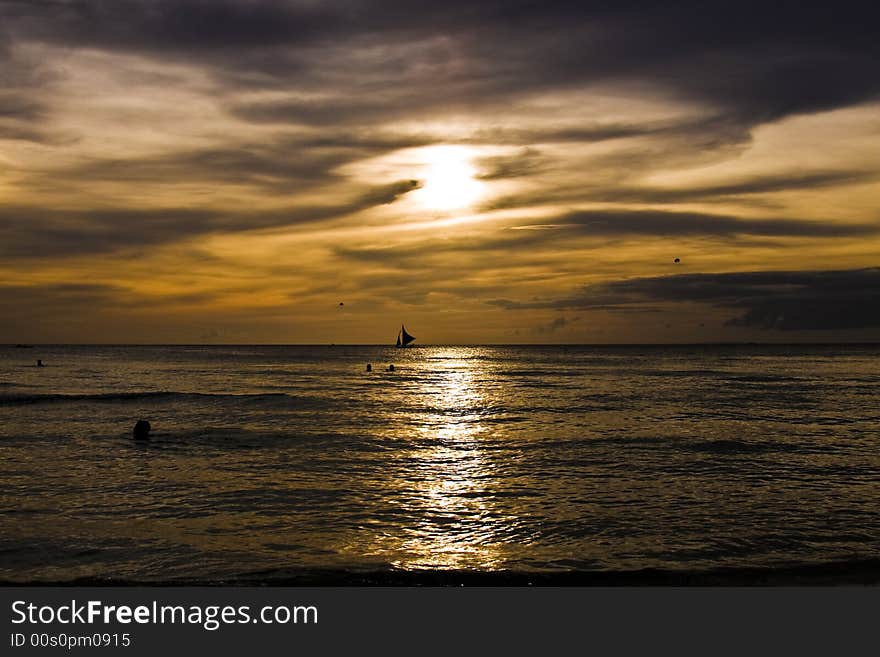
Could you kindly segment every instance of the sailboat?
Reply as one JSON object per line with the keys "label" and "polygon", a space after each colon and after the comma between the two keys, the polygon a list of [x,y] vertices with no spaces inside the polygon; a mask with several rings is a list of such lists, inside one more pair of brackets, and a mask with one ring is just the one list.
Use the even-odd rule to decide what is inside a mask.
{"label": "sailboat", "polygon": [[396,347],[401,348],[408,346],[411,342],[415,340],[416,338],[407,333],[403,324],[402,323],[401,328],[397,338]]}

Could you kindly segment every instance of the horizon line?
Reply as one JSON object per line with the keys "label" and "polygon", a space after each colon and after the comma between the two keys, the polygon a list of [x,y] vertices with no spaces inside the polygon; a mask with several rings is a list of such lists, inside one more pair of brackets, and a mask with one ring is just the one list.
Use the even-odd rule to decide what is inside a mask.
{"label": "horizon line", "polygon": [[[567,343],[545,342],[511,343],[447,343],[411,344],[404,349],[443,347],[618,347],[717,346],[880,346],[880,340],[872,341],[856,340],[858,341],[715,341],[693,342],[617,342]],[[106,342],[30,342],[28,343],[0,343],[0,347],[15,348],[28,348],[62,346],[145,347],[234,347],[238,346],[263,347],[380,347],[398,348],[392,343],[351,343],[247,342],[225,343],[170,342],[166,343]]]}

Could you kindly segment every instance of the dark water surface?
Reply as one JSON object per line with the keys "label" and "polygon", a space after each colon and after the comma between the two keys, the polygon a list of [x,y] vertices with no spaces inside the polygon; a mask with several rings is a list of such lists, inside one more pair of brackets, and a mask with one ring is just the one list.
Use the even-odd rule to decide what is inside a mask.
{"label": "dark water surface", "polygon": [[[0,580],[30,582],[89,577],[141,582],[275,580],[322,568],[354,573],[428,569],[525,572],[618,571],[654,568],[688,571],[730,567],[782,567],[880,558],[880,346],[523,347],[186,347],[58,346],[0,350]],[[130,430],[139,417],[152,422],[153,438],[147,445],[133,442]]]}

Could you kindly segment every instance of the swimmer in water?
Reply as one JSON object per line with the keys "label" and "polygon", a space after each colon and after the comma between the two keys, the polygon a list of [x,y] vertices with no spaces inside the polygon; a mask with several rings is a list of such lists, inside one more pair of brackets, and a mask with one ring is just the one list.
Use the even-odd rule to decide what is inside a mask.
{"label": "swimmer in water", "polygon": [[150,423],[145,420],[138,420],[135,425],[133,431],[133,437],[138,440],[148,440],[151,427]]}

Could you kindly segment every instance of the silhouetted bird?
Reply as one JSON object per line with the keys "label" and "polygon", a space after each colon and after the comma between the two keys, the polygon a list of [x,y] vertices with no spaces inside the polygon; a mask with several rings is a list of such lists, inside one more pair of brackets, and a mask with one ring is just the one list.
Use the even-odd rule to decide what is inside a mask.
{"label": "silhouetted bird", "polygon": [[393,372],[395,369],[394,365],[392,364],[391,363],[388,367],[388,371]]}
{"label": "silhouetted bird", "polygon": [[151,428],[151,426],[149,422],[145,420],[138,420],[135,425],[133,431],[133,438],[140,440],[149,439],[149,435]]}
{"label": "silhouetted bird", "polygon": [[366,366],[366,370],[367,372],[371,372],[372,370],[372,366],[371,364],[367,364]]}
{"label": "silhouetted bird", "polygon": [[38,359],[36,365],[38,367],[44,367],[42,360]]}

